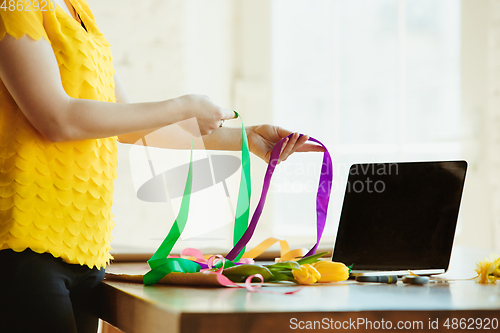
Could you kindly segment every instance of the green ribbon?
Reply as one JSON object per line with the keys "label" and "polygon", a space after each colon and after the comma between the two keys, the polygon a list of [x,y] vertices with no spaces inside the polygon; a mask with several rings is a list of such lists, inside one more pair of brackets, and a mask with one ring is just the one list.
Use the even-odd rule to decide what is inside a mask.
{"label": "green ribbon", "polygon": [[[235,246],[241,238],[247,229],[248,225],[250,205],[251,189],[250,166],[250,157],[247,137],[245,128],[241,119],[238,113],[235,110],[236,117],[240,118],[242,126],[242,168],[238,198],[237,203],[235,222],[233,236],[233,246]],[[243,247],[239,254],[235,257],[234,262],[238,262],[245,251],[245,247]]]}
{"label": "green ribbon", "polygon": [[[172,272],[191,273],[199,272],[201,268],[199,264],[190,260],[179,258],[167,258],[175,244],[184,230],[188,217],[192,186],[192,170],[193,148],[193,141],[192,143],[188,174],[180,209],[177,217],[168,234],[151,258],[147,261],[151,270],[143,276],[143,281],[144,285],[153,285],[160,281],[163,277]],[[248,225],[251,192],[250,169],[250,157],[246,132],[242,120],[242,170],[237,204],[233,238],[233,245],[236,245],[247,229]],[[237,262],[243,254],[245,249],[243,249],[233,261]],[[241,119],[238,113],[234,111],[236,116]]]}
{"label": "green ribbon", "polygon": [[153,285],[160,281],[164,277],[168,274],[172,272],[191,273],[195,273],[200,271],[200,265],[193,261],[187,259],[179,258],[164,258],[162,259],[152,260],[148,260],[151,270],[143,276],[143,281],[144,285]]}

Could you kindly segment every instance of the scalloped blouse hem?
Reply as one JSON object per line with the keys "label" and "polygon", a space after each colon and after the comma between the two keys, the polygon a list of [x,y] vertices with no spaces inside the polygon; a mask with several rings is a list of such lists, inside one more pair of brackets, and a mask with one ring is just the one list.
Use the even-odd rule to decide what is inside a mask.
{"label": "scalloped blouse hem", "polygon": [[110,261],[114,258],[108,253],[108,259],[104,261],[105,260],[99,261],[93,260],[93,263],[87,263],[84,259],[80,263],[76,257],[72,260],[64,254],[60,255],[57,255],[48,250],[33,248],[29,246],[19,247],[13,247],[8,244],[4,244],[0,248],[0,250],[10,249],[16,252],[22,252],[28,248],[34,252],[41,254],[44,253],[50,253],[55,258],[61,258],[65,262],[69,264],[78,264],[82,266],[86,266],[92,269],[95,267],[99,269],[104,268],[110,264]]}

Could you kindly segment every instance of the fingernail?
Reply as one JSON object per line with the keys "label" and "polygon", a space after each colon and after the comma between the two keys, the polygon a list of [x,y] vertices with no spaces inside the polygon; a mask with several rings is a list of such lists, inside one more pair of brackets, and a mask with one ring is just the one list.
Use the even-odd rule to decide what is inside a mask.
{"label": "fingernail", "polygon": [[289,140],[290,139],[286,138],[282,146],[282,150],[285,148]]}

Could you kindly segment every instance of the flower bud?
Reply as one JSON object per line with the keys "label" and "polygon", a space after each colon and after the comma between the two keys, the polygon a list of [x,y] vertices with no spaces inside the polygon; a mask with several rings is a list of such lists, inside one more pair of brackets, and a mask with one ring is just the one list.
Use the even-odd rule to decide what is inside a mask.
{"label": "flower bud", "polygon": [[483,284],[494,283],[496,282],[496,277],[492,274],[495,270],[495,266],[493,262],[489,261],[487,257],[485,259],[476,263],[476,267],[475,271],[479,274],[478,275],[475,279],[476,282],[479,283]]}
{"label": "flower bud", "polygon": [[318,282],[333,282],[344,281],[349,278],[349,268],[344,264],[339,262],[325,261],[320,261],[312,264],[320,274],[320,279],[318,279]]}
{"label": "flower bud", "polygon": [[309,264],[305,264],[300,266],[300,269],[296,269],[292,270],[292,273],[295,279],[300,284],[312,284],[318,281],[321,277],[320,273],[312,266]]}

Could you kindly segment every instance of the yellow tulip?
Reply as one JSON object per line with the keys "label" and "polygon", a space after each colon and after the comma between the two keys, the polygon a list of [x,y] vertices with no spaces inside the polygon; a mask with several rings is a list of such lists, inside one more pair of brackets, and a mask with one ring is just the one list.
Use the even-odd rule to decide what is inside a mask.
{"label": "yellow tulip", "polygon": [[313,264],[314,268],[320,273],[321,277],[317,282],[333,282],[344,281],[349,278],[349,268],[344,264],[339,262],[325,261],[320,261]]}
{"label": "yellow tulip", "polygon": [[482,260],[482,261],[476,263],[476,269],[475,269],[478,274],[478,275],[475,279],[475,281],[482,284],[495,283],[496,281],[496,277],[490,274],[494,273],[495,267],[493,263],[487,260]]}
{"label": "yellow tulip", "polygon": [[492,274],[496,277],[499,278],[500,278],[500,255],[496,254],[497,253],[492,253],[490,256],[490,260],[491,258],[495,267],[495,269]]}
{"label": "yellow tulip", "polygon": [[312,284],[318,281],[321,277],[320,273],[312,266],[309,264],[305,264],[300,266],[300,269],[296,269],[292,270],[292,273],[295,279],[300,284]]}

